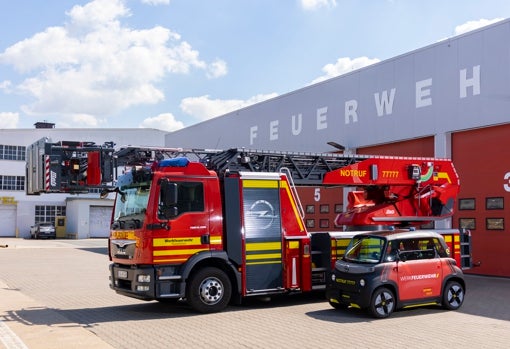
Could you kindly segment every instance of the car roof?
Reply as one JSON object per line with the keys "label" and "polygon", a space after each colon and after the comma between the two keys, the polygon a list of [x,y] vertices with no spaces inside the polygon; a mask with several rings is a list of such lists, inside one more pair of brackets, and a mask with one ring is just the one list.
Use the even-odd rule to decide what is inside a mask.
{"label": "car roof", "polygon": [[438,233],[434,231],[421,230],[417,231],[401,230],[386,230],[382,231],[373,231],[361,233],[354,236],[354,237],[369,236],[383,237],[389,240],[420,238],[441,238],[442,236]]}

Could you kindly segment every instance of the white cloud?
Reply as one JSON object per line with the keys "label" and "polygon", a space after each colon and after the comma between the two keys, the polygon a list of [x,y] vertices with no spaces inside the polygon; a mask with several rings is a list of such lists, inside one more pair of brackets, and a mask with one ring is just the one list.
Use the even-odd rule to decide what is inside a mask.
{"label": "white cloud", "polygon": [[257,95],[246,100],[232,100],[210,99],[209,95],[206,95],[198,97],[192,97],[186,98],[181,101],[180,107],[182,111],[200,120],[205,120],[228,113],[235,110],[243,108],[268,99],[276,97],[277,93],[270,93],[272,94],[261,95]]}
{"label": "white cloud", "polygon": [[207,76],[209,78],[217,78],[226,75],[228,71],[227,65],[225,61],[217,59],[217,60],[210,64],[208,69]]}
{"label": "white cloud", "polygon": [[331,7],[336,7],[338,1],[334,0],[300,0],[301,7],[305,10],[316,10],[322,7],[333,8]]}
{"label": "white cloud", "polygon": [[3,80],[5,81],[0,81],[0,90],[5,90],[7,93],[10,89],[10,88],[12,85],[11,81],[7,80]]}
{"label": "white cloud", "polygon": [[[200,59],[198,51],[194,50],[190,44],[182,40],[179,34],[160,26],[147,29],[136,30],[125,26],[120,20],[131,15],[130,9],[125,6],[123,0],[94,0],[82,6],[77,5],[67,12],[68,20],[65,26],[51,27],[11,46],[0,54],[0,64],[10,64],[23,75],[23,81],[13,87],[35,100],[32,104],[23,106],[23,110],[30,115],[50,115],[65,118],[78,114],[89,116],[81,119],[82,125],[93,125],[93,118],[110,116],[132,106],[144,104],[153,104],[163,101],[165,97],[164,92],[156,85],[171,74],[187,74],[194,69],[202,70],[209,78],[219,77],[227,73],[226,63],[218,59],[210,64]],[[154,0],[150,3],[165,3]]]}
{"label": "white cloud", "polygon": [[19,121],[19,115],[18,113],[10,112],[0,112],[0,129],[15,128],[16,128]]}
{"label": "white cloud", "polygon": [[500,21],[504,19],[505,18],[496,18],[491,20],[487,19],[481,19],[474,21],[469,21],[463,24],[456,26],[454,35],[458,35],[477,29],[491,24]]}
{"label": "white cloud", "polygon": [[330,63],[324,66],[322,70],[325,74],[313,80],[311,84],[317,83],[352,71],[368,66],[375,63],[379,62],[380,60],[376,58],[371,59],[367,57],[359,57],[352,59],[348,57],[342,57],[337,60],[334,64]]}
{"label": "white cloud", "polygon": [[153,128],[171,132],[184,128],[184,124],[180,121],[176,120],[173,114],[169,113],[163,113],[154,117],[150,117],[144,120],[138,127],[145,128]]}
{"label": "white cloud", "polygon": [[156,6],[159,5],[168,5],[170,2],[170,0],[141,0],[142,3],[145,4]]}
{"label": "white cloud", "polygon": [[85,114],[70,114],[58,121],[58,128],[97,128],[102,126],[106,124],[106,119],[97,117],[93,115]]}

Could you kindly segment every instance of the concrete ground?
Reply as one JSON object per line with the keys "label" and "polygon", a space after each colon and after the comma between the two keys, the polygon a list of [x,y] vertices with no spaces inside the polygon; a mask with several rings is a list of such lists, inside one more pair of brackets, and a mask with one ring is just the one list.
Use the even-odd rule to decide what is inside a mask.
{"label": "concrete ground", "polygon": [[184,303],[175,305],[139,301],[115,294],[108,286],[108,270],[107,243],[105,239],[78,240],[30,240],[0,237],[0,331],[0,349],[93,348],[247,348],[383,348],[390,347],[423,348],[439,347],[458,348],[508,348],[510,341],[510,279],[475,276],[467,276],[468,289],[463,307],[457,311],[447,311],[434,307],[421,308],[395,312],[389,319],[375,320],[364,312],[355,310],[341,311],[332,309],[320,294],[280,297],[267,302],[252,300],[241,306],[232,306],[222,313],[199,315]]}

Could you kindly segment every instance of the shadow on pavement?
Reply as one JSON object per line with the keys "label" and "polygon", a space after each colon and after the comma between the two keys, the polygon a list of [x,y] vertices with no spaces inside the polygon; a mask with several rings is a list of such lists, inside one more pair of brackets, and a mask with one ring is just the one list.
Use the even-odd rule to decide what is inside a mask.
{"label": "shadow on pavement", "polygon": [[[461,308],[456,311],[466,314],[491,318],[499,320],[510,321],[510,302],[507,301],[510,294],[510,279],[504,278],[487,277],[471,275],[466,275],[466,282],[467,288],[465,300]],[[348,323],[357,322],[378,321],[373,318],[365,311],[352,308],[344,310],[336,310],[331,307],[330,309],[306,313],[309,316],[321,320],[339,323],[350,322]],[[443,312],[447,311],[438,306],[429,306],[425,307],[395,311],[390,317],[402,317],[417,316],[433,312]]]}
{"label": "shadow on pavement", "polygon": [[104,255],[108,255],[108,248],[106,247],[92,247],[88,248],[79,248],[79,250],[96,253]]}
{"label": "shadow on pavement", "polygon": [[[139,303],[104,307],[75,309],[62,309],[39,307],[25,308],[21,310],[11,311],[1,320],[5,322],[14,321],[29,325],[66,326],[78,325],[87,328],[103,323],[114,322],[163,319],[168,320],[199,316],[209,316],[196,312],[184,302],[166,303],[152,301]],[[466,276],[468,287],[465,301],[462,307],[457,311],[466,314],[502,320],[510,321],[510,304],[507,300],[510,290],[510,279],[470,276]],[[298,306],[303,304],[324,302],[324,309],[306,313],[306,315],[318,320],[337,323],[363,323],[377,321],[366,312],[358,309],[338,310],[331,308],[324,298],[323,292],[274,297],[269,301],[256,298],[249,298],[240,306],[230,306],[224,311],[231,312],[241,311],[248,312],[263,309]],[[403,317],[411,317],[447,311],[435,306],[396,311],[392,316],[396,318]],[[97,252],[102,249],[93,248],[91,252]]]}
{"label": "shadow on pavement", "polygon": [[[15,311],[9,311],[7,316],[1,320],[6,322],[13,321],[19,322],[27,325],[41,325],[65,327],[69,326],[75,323],[82,327],[92,327],[96,324],[111,322],[134,321],[140,320],[177,319],[181,319],[186,317],[203,316],[207,316],[207,314],[202,314],[195,311],[184,301],[164,303],[152,301],[133,304],[94,308],[72,309],[62,309],[39,307],[31,307]],[[290,296],[283,296],[275,297],[269,301],[263,300],[256,298],[249,299],[241,305],[231,305],[225,311],[230,312],[241,311],[245,312],[250,311],[255,311],[266,308],[285,307],[300,305],[313,302],[324,302],[323,294],[310,294]]]}

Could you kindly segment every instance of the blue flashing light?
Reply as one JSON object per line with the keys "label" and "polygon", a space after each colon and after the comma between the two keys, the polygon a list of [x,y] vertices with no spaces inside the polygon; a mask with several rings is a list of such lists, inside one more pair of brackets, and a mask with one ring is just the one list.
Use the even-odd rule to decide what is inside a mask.
{"label": "blue flashing light", "polygon": [[190,162],[188,158],[184,157],[176,157],[178,158],[165,159],[160,161],[159,163],[159,167],[186,167],[189,163]]}

